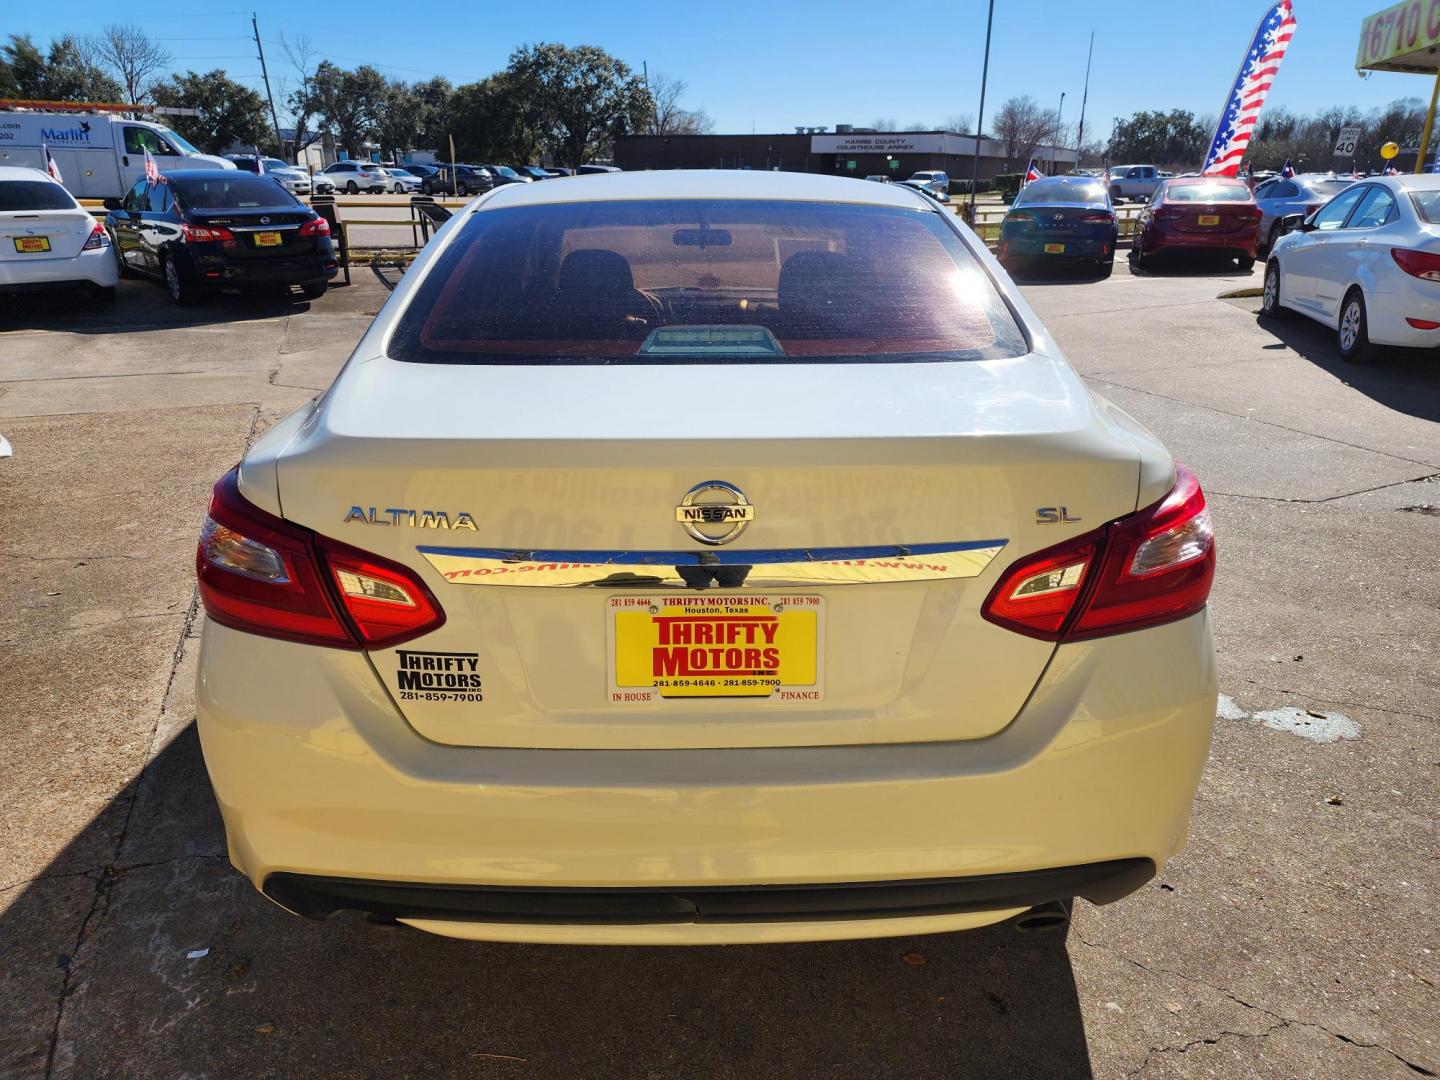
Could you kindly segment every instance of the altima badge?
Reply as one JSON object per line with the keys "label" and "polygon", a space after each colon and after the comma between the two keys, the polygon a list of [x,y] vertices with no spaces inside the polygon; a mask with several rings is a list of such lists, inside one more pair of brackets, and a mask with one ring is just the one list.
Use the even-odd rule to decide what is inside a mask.
{"label": "altima badge", "polygon": [[755,516],[755,508],[738,487],[725,481],[709,480],[695,485],[685,493],[675,512],[676,520],[693,539],[705,545],[716,546],[727,544],[738,538]]}

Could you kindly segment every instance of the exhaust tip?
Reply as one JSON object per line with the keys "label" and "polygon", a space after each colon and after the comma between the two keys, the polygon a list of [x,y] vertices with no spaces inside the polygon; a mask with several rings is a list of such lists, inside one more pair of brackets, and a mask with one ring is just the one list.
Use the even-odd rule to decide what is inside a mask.
{"label": "exhaust tip", "polygon": [[1014,928],[1019,932],[1024,933],[1051,931],[1065,928],[1070,922],[1071,902],[1053,901],[1035,907],[1015,917],[1013,921]]}

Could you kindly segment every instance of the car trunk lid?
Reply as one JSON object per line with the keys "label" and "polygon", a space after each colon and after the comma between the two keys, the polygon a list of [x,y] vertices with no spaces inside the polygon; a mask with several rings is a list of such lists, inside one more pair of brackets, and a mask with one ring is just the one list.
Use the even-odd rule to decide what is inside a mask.
{"label": "car trunk lid", "polygon": [[82,250],[94,227],[94,219],[83,208],[25,211],[0,214],[0,262],[29,262],[51,259],[73,258]]}
{"label": "car trunk lid", "polygon": [[[448,621],[421,639],[371,654],[375,670],[409,722],[426,738],[454,745],[635,748],[849,744],[981,738],[1001,730],[1016,715],[1049,661],[1054,646],[1003,629],[983,619],[980,607],[998,575],[1014,559],[1135,509],[1138,474],[1137,450],[1099,410],[1064,361],[1036,354],[1002,361],[884,365],[675,367],[406,365],[382,357],[351,365],[277,464],[279,498],[285,517],[413,568],[437,595]],[[795,660],[785,686],[671,687],[659,694],[633,673],[672,644],[741,649],[740,666],[770,672],[772,657],[742,651],[774,645],[777,632]],[[678,519],[688,489],[716,479],[741,490],[753,514],[733,543],[715,547],[695,542]],[[700,567],[701,592],[676,567]],[[711,490],[696,501],[735,504]]]}

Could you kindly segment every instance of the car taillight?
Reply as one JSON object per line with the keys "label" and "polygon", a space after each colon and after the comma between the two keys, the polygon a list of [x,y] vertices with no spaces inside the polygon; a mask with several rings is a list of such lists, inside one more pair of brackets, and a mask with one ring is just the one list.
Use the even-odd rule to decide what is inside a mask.
{"label": "car taillight", "polygon": [[332,234],[327,220],[319,217],[302,224],[298,232],[300,237],[319,236],[328,236]]}
{"label": "car taillight", "polygon": [[1181,619],[1201,610],[1208,600],[1215,569],[1214,539],[1204,495],[1197,480],[1189,471],[1177,465],[1175,486],[1162,501],[1076,538],[1021,559],[1005,572],[986,600],[981,612],[987,620],[1029,636],[1051,641],[1072,641],[1126,632]]}
{"label": "car taillight", "polygon": [[235,242],[235,237],[229,230],[222,227],[192,225],[187,223],[181,225],[182,238],[187,242],[218,242],[232,246]]}
{"label": "car taillight", "polygon": [[263,636],[346,649],[373,649],[393,646],[435,629],[445,622],[444,612],[423,582],[404,566],[322,536],[270,514],[247,501],[239,492],[236,468],[216,483],[197,549],[197,576],[207,616],[219,624]]}
{"label": "car taillight", "polygon": [[1033,221],[1035,216],[1032,212],[1024,210],[1011,210],[1007,216],[1008,220],[1014,221],[1025,222]]}
{"label": "car taillight", "polygon": [[1394,260],[1407,274],[1429,281],[1440,281],[1440,254],[1410,249],[1393,248],[1391,253]]}
{"label": "car taillight", "polygon": [[1100,212],[1085,213],[1081,218],[1081,222],[1094,224],[1098,223],[1103,224],[1110,224],[1114,220],[1111,214]]}
{"label": "car taillight", "polygon": [[99,249],[108,246],[108,236],[103,225],[95,223],[89,236],[83,246],[83,250]]}

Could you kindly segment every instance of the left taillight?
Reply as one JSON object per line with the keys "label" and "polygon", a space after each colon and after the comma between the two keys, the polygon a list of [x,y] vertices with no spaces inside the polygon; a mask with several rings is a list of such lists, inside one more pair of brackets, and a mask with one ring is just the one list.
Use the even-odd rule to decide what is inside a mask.
{"label": "left taillight", "polygon": [[446,620],[442,609],[423,582],[405,566],[325,537],[261,510],[240,495],[235,468],[217,482],[199,540],[196,565],[201,596],[208,618],[232,628],[264,636],[347,649],[373,649],[393,646],[438,628]]}
{"label": "left taillight", "polygon": [[1162,501],[1091,532],[1021,559],[1004,573],[981,609],[985,619],[1025,635],[1051,641],[1072,641],[1121,633],[1182,619],[1201,610],[1207,602],[1215,570],[1214,536],[1204,496],[1196,477],[1183,467],[1177,467],[1175,486]]}
{"label": "left taillight", "polygon": [[90,250],[103,248],[109,245],[108,235],[103,225],[96,222],[83,246],[83,250]]}
{"label": "left taillight", "polygon": [[1440,253],[1410,249],[1394,248],[1390,251],[1396,264],[1409,275],[1425,280],[1440,281]]}
{"label": "left taillight", "polygon": [[331,236],[330,226],[325,218],[317,217],[302,224],[297,234],[302,237],[315,236]]}

